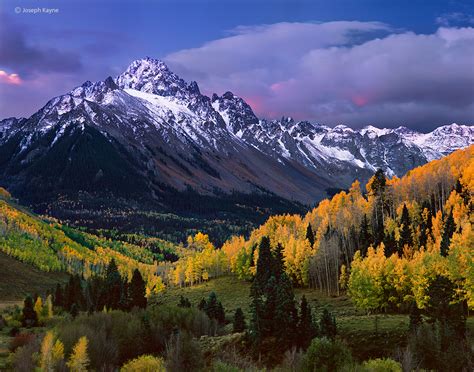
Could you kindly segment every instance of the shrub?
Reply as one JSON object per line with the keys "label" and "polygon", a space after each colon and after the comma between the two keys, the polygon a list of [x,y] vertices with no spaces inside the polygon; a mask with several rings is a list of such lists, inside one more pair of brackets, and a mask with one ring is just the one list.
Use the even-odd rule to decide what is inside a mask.
{"label": "shrub", "polygon": [[39,353],[40,347],[39,340],[34,336],[30,341],[30,342],[23,346],[17,348],[15,352],[12,356],[13,371],[23,372],[27,372],[34,371],[36,367],[37,361],[35,356]]}
{"label": "shrub", "polygon": [[362,366],[364,371],[369,372],[402,372],[402,367],[399,363],[389,358],[384,359],[376,359],[365,361]]}
{"label": "shrub", "polygon": [[303,367],[303,371],[335,371],[340,369],[341,367],[350,363],[352,359],[350,351],[341,341],[337,340],[332,341],[327,338],[314,338],[308,348],[304,358]]}
{"label": "shrub", "polygon": [[194,371],[200,370],[203,366],[204,362],[199,344],[195,341],[189,333],[185,332],[178,332],[173,335],[167,345],[166,356],[166,364],[167,370],[171,372]]}
{"label": "shrub", "polygon": [[34,334],[30,333],[19,333],[10,341],[9,348],[10,352],[15,352],[17,348],[21,347],[29,343],[35,338]]}
{"label": "shrub", "polygon": [[212,371],[215,372],[239,372],[242,370],[241,369],[237,367],[221,361],[217,361],[213,364],[213,368]]}
{"label": "shrub", "polygon": [[164,362],[162,358],[158,358],[150,355],[143,355],[126,363],[120,370],[122,372],[166,372]]}

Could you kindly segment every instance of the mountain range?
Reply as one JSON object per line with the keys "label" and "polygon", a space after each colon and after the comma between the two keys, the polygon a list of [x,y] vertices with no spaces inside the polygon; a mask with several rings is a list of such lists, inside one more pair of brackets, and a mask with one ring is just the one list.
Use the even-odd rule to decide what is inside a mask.
{"label": "mountain range", "polygon": [[120,76],[93,83],[88,81],[68,93],[52,99],[30,118],[10,118],[0,121],[0,184],[38,211],[93,227],[110,227],[118,224],[131,229],[152,216],[155,225],[162,221],[163,214],[175,214],[193,218],[204,216],[217,220],[234,220],[236,226],[245,224],[251,212],[265,218],[269,213],[304,211],[304,205],[312,205],[336,190],[347,188],[356,178],[364,182],[380,167],[390,176],[401,176],[411,169],[474,143],[474,127],[454,124],[440,127],[429,133],[420,133],[404,127],[381,129],[371,126],[356,130],[343,125],[332,127],[287,118],[268,120],[258,118],[244,100],[230,92],[210,97],[202,94],[196,82],[187,83],[168,68],[162,61],[146,58],[134,61]]}

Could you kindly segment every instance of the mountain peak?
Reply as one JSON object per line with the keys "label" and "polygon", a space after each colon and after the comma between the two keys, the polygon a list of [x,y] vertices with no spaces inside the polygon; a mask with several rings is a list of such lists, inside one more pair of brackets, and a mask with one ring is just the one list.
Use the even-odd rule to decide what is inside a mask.
{"label": "mountain peak", "polygon": [[126,71],[131,72],[138,71],[136,70],[143,69],[148,69],[158,71],[169,71],[169,69],[167,65],[161,60],[153,58],[147,56],[147,57],[135,60],[130,64]]}
{"label": "mountain peak", "polygon": [[182,79],[170,70],[164,62],[160,60],[148,57],[136,60],[131,63],[124,73],[118,76],[115,81],[118,86],[123,89],[132,89],[161,96],[170,96],[183,97],[191,95],[199,95],[200,93],[196,82],[191,82],[189,85]]}

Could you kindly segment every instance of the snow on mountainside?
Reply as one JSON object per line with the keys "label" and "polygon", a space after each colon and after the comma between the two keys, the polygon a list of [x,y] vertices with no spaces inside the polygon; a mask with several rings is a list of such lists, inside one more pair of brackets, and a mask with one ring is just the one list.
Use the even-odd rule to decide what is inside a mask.
{"label": "snow on mountainside", "polygon": [[[161,61],[146,58],[134,61],[121,76],[94,83],[87,82],[64,95],[54,98],[28,119],[6,119],[0,122],[0,182],[26,195],[32,186],[32,176],[50,193],[103,188],[112,192],[131,178],[141,185],[131,184],[126,187],[140,188],[147,197],[157,198],[170,187],[177,190],[193,189],[201,193],[269,191],[286,199],[312,203],[324,197],[328,188],[347,188],[355,178],[365,181],[380,167],[390,175],[401,176],[410,169],[474,143],[474,127],[454,124],[441,127],[430,133],[419,133],[406,128],[380,129],[370,125],[357,131],[341,124],[333,128],[285,117],[279,120],[258,119],[246,101],[230,92],[210,97],[201,94],[196,82],[187,83],[174,73]],[[87,174],[84,181],[72,183],[70,174],[76,175],[81,172]],[[48,170],[47,164],[57,158],[60,153],[62,161]]]}

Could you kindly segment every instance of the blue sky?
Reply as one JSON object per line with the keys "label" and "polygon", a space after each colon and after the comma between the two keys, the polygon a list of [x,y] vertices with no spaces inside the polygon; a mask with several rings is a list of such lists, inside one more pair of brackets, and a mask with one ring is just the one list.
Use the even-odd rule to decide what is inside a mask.
{"label": "blue sky", "polygon": [[[46,103],[49,98],[66,92],[86,80],[97,80],[118,74],[134,59],[149,56],[164,59],[172,69],[188,80],[196,80],[206,94],[231,90],[247,99],[260,116],[277,117],[285,114],[333,125],[343,122],[356,127],[365,124],[392,126],[405,125],[424,129],[454,121],[474,123],[473,98],[464,98],[474,93],[469,88],[471,70],[468,62],[472,55],[474,16],[474,2],[461,0],[401,1],[375,0],[255,1],[179,1],[80,1],[76,0],[42,1],[3,0],[1,4],[0,51],[0,117],[30,115]],[[25,14],[22,8],[59,8],[58,14]],[[405,73],[426,56],[427,74],[422,70]],[[379,58],[392,50],[395,55],[385,60]],[[461,63],[446,64],[446,56]],[[446,80],[440,79],[444,71],[450,71]],[[417,51],[425,49],[424,54],[415,58]],[[433,90],[442,90],[443,94],[433,94]],[[420,90],[419,85],[425,85],[427,90]],[[18,7],[22,9],[18,15],[14,10]],[[375,80],[370,71],[377,71]],[[413,77],[421,79],[414,85]]]}

